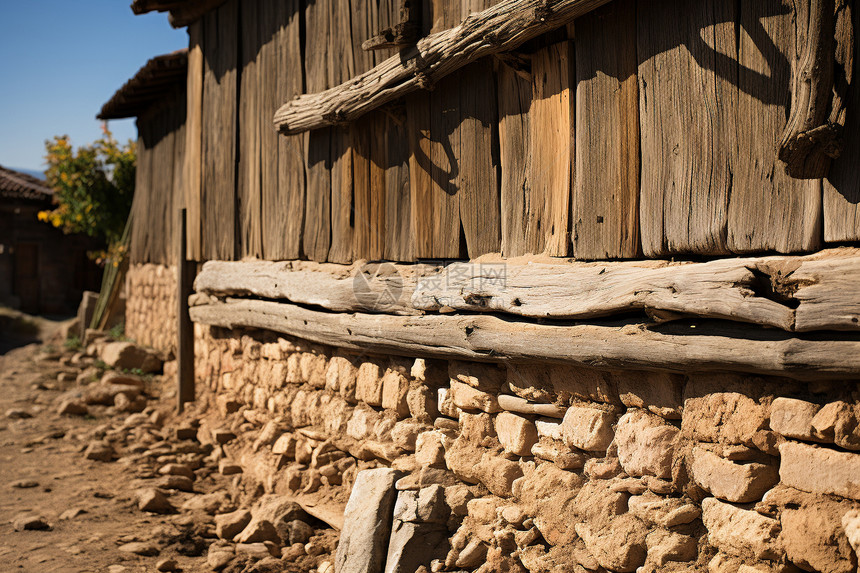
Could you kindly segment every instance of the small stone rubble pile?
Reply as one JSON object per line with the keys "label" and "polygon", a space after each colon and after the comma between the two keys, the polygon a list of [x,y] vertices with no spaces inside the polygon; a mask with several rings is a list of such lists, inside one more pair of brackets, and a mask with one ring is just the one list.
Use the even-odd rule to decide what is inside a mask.
{"label": "small stone rubble pile", "polygon": [[[173,414],[175,389],[175,362],[163,363],[157,354],[128,341],[111,341],[105,333],[88,329],[83,349],[42,352],[39,367],[53,374],[54,380],[39,383],[36,389],[57,395],[53,401],[56,413],[89,421],[78,437],[82,457],[95,462],[121,464],[129,474],[128,503],[141,512],[170,519],[146,538],[123,536],[118,539],[120,552],[150,558],[157,571],[179,571],[178,559],[186,564],[182,571],[220,571],[242,573],[331,571],[338,534],[328,524],[308,514],[299,504],[280,495],[266,494],[256,482],[247,487],[241,467],[231,461],[236,434],[222,429],[211,431],[191,413],[181,418]],[[12,524],[17,531],[52,528],[43,516],[21,513]],[[32,416],[25,408],[6,411],[6,417],[12,419]],[[249,434],[251,427],[241,427],[239,435]],[[13,487],[31,487],[23,481]]]}

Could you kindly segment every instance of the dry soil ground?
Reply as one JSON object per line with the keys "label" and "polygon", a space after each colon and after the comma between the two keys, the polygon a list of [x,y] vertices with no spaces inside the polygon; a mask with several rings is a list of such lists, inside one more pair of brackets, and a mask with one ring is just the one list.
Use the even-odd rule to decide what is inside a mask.
{"label": "dry soil ground", "polygon": [[[159,401],[151,400],[146,411],[137,415],[138,424],[125,423],[130,414],[108,406],[90,406],[87,416],[70,416],[57,414],[58,397],[81,386],[80,373],[85,364],[68,365],[70,353],[58,342],[20,344],[8,322],[0,335],[0,501],[0,572],[108,572],[112,573],[154,571],[161,561],[175,560],[176,569],[162,563],[160,570],[213,571],[207,560],[207,549],[216,541],[212,513],[232,510],[242,506],[225,494],[235,476],[222,476],[210,464],[202,463],[203,453],[188,453],[200,444],[178,440],[169,426],[150,428],[148,447],[167,453],[156,458],[140,453],[140,416],[151,415]],[[181,510],[165,515],[139,511],[136,493],[140,488],[151,487],[164,477],[157,470],[170,460],[187,461],[190,457],[197,460],[193,493],[167,491],[171,503],[178,509],[190,500],[214,499],[218,510]],[[237,558],[222,570],[229,572],[309,571],[325,554],[301,565],[279,560],[266,566],[259,558]],[[92,441],[102,438],[113,440],[118,445],[112,462],[88,460],[83,452]],[[60,324],[37,319],[44,339]],[[157,379],[146,389],[151,399],[158,393]],[[160,433],[165,440],[154,444],[152,436]],[[24,529],[24,522],[29,520],[37,529]],[[23,333],[32,339],[33,331]]]}

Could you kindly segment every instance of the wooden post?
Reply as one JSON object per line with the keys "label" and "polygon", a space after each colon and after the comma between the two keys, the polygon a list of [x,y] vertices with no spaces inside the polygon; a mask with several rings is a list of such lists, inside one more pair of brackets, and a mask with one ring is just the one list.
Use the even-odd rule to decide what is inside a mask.
{"label": "wooden post", "polygon": [[193,328],[188,309],[188,298],[193,293],[194,267],[193,261],[187,261],[186,250],[186,239],[187,229],[186,208],[178,209],[177,242],[177,358],[178,365],[177,372],[177,402],[178,412],[182,413],[184,403],[194,401],[195,397],[194,362],[194,337]]}

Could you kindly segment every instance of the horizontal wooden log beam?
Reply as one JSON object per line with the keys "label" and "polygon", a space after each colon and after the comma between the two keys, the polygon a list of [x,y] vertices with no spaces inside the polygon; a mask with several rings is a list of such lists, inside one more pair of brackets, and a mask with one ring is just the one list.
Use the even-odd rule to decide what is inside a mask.
{"label": "horizontal wooden log beam", "polygon": [[294,261],[276,263],[256,261],[206,263],[195,284],[196,291],[217,296],[250,296],[321,307],[336,312],[366,312],[408,315],[426,312],[495,312],[531,318],[584,320],[646,311],[658,320],[695,317],[751,323],[796,332],[828,330],[856,331],[860,329],[860,248],[838,248],[807,256],[778,256],[723,259],[702,263],[678,263],[666,261],[634,261],[587,263],[545,258],[541,260],[484,258],[474,261],[440,266],[419,264],[343,265]]}
{"label": "horizontal wooden log beam", "polygon": [[554,325],[530,323],[488,315],[438,315],[406,316],[330,313],[272,301],[228,299],[192,307],[190,313],[194,322],[226,328],[248,327],[275,331],[319,343],[358,351],[423,357],[460,358],[491,362],[543,360],[613,369],[628,368],[682,372],[714,370],[785,376],[801,379],[840,379],[860,376],[860,334],[845,334],[840,336],[796,335],[711,321],[698,324],[676,323],[649,328],[635,323],[572,325]]}
{"label": "horizontal wooden log beam", "polygon": [[419,277],[438,273],[439,265],[415,265],[367,264],[360,262],[350,265],[301,261],[274,262],[260,261],[243,261],[239,262],[209,261],[195,280],[195,291],[218,296],[254,296],[268,299],[285,300],[304,305],[317,306],[336,312],[357,311],[394,314],[419,314],[423,312],[412,307],[410,301]]}
{"label": "horizontal wooden log beam", "polygon": [[504,0],[491,8],[471,15],[458,26],[423,38],[414,46],[388,59],[370,70],[328,90],[312,94],[304,94],[285,104],[275,113],[274,123],[283,134],[294,134],[354,120],[371,111],[421,88],[425,88],[458,69],[485,56],[514,49],[529,40],[561,26],[609,1],[607,0]]}

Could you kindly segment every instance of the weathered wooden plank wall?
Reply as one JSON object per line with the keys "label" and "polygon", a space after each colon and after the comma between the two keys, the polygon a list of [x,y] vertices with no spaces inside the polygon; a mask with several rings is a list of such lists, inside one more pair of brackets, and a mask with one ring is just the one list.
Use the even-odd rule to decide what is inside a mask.
{"label": "weathered wooden plank wall", "polygon": [[238,130],[239,137],[238,154],[238,184],[237,191],[239,211],[239,239],[238,252],[241,257],[262,257],[261,203],[262,167],[262,157],[261,92],[268,87],[261,80],[259,55],[262,44],[259,26],[261,18],[258,0],[244,0],[240,6],[241,10],[239,25],[239,51],[240,70],[238,99],[239,105]]}
{"label": "weathered wooden plank wall", "polygon": [[[793,58],[793,52],[802,48],[795,43],[796,32],[791,3],[780,0],[753,1],[745,0],[737,17],[742,31],[737,51],[738,86],[737,157],[728,215],[728,246],[733,252],[744,253],[774,250],[783,253],[815,250],[821,244],[822,202],[821,181],[789,178],[774,151],[780,140],[789,111],[791,70],[789,63]],[[715,1],[715,6],[725,4]]]}
{"label": "weathered wooden plank wall", "polygon": [[460,131],[460,102],[461,76],[457,74],[443,79],[430,94],[430,157],[431,163],[429,199],[432,216],[426,217],[421,211],[413,222],[419,235],[430,235],[430,247],[428,251],[420,251],[417,256],[429,258],[457,258],[461,256],[462,249],[460,241],[460,216],[458,194],[460,179],[458,156],[461,144]]}
{"label": "weathered wooden plank wall", "polygon": [[203,180],[201,203],[201,218],[203,222],[203,256],[207,259],[230,260],[236,258],[236,162],[237,156],[238,74],[239,0],[228,0],[224,5],[204,16],[204,82],[202,116],[203,148],[202,152]]}
{"label": "weathered wooden plank wall", "polygon": [[[296,94],[322,91],[366,70],[393,54],[394,50],[363,51],[360,44],[400,19],[399,0],[350,0],[348,11],[336,0],[231,0],[191,28],[188,89],[189,117],[185,142],[184,195],[189,211],[189,253],[198,258],[260,257],[273,260],[303,258],[344,263],[362,259],[412,260],[475,257],[491,251],[513,256],[536,253],[588,260],[814,250],[825,241],[860,241],[860,178],[853,167],[860,145],[857,90],[850,91],[847,147],[826,181],[794,179],[786,175],[775,151],[788,114],[791,66],[797,46],[792,4],[784,0],[725,2],[714,0],[618,0],[510,53],[472,64],[421,91],[352,123],[285,138],[270,130],[273,110]],[[496,3],[492,0],[425,0],[422,26],[425,34],[453,27],[469,14]],[[132,251],[145,258],[161,248],[147,236]],[[141,165],[156,157],[142,145]]]}
{"label": "weathered wooden plank wall", "polygon": [[[314,130],[308,134],[305,153],[307,180],[305,210],[303,233],[303,253],[306,258],[318,261],[327,260],[331,243],[331,224],[332,160],[331,153],[332,129]],[[328,60],[327,55],[330,30],[330,15],[328,3],[320,2],[307,3],[304,8],[305,36],[315,41],[306,41],[304,47],[304,61],[305,91],[311,93],[325,89],[329,86]]]}
{"label": "weathered wooden plank wall", "polygon": [[535,233],[528,234],[528,217],[532,196],[528,177],[532,154],[524,151],[530,149],[531,141],[530,126],[532,95],[531,78],[524,59],[519,65],[515,62],[498,65],[498,124],[500,151],[500,203],[501,213],[500,228],[501,236],[500,249],[504,256],[513,257],[538,252],[539,244]]}
{"label": "weathered wooden plank wall", "polygon": [[202,115],[204,72],[203,41],[203,21],[199,20],[188,27],[189,40],[186,97],[187,116],[185,122],[186,137],[185,135],[186,148],[184,156],[184,183],[183,192],[186,207],[187,237],[186,254],[190,260],[202,260],[201,241],[202,145]]}
{"label": "weathered wooden plank wall", "polygon": [[147,262],[146,246],[147,237],[151,230],[147,208],[151,194],[152,152],[150,145],[151,140],[149,123],[138,117],[137,124],[138,134],[135,191],[131,211],[131,215],[134,222],[131,232],[130,247],[130,258],[132,262]]}
{"label": "weathered wooden plank wall", "polygon": [[567,256],[570,251],[569,217],[571,190],[572,161],[575,139],[574,135],[573,60],[573,42],[564,41],[540,49],[532,55],[532,100],[530,126],[531,156],[529,178],[531,198],[526,216],[527,235],[534,236],[535,252],[542,252],[552,256]]}
{"label": "weathered wooden plank wall", "polygon": [[460,92],[460,148],[457,156],[459,167],[459,210],[467,256],[474,258],[486,253],[499,252],[501,217],[498,179],[499,161],[498,127],[496,84],[491,60],[472,64],[463,70]]}
{"label": "weathered wooden plank wall", "polygon": [[639,253],[639,121],[636,49],[636,19],[635,0],[617,0],[577,20],[575,24],[576,36],[576,121],[575,170],[571,215],[573,254],[577,259],[604,259],[635,258]]}
{"label": "weathered wooden plank wall", "polygon": [[175,232],[173,222],[176,210],[184,206],[186,199],[184,195],[186,173],[184,169],[186,149],[186,95],[183,89],[155,104],[138,118],[138,158],[136,176],[136,190],[132,208],[133,224],[131,234],[130,260],[134,263],[153,262],[163,264],[175,263]]}
{"label": "weathered wooden plank wall", "polygon": [[[639,69],[641,145],[642,158],[640,197],[641,240],[645,256],[654,257],[677,253],[719,254],[727,252],[726,237],[728,199],[732,189],[732,165],[736,123],[734,118],[736,83],[720,77],[716,68],[718,52],[735,61],[733,16],[724,12],[733,10],[734,4],[717,0],[702,0],[692,3],[681,0],[640,0],[638,4],[637,33]],[[707,38],[699,37],[703,30]]]}
{"label": "weathered wooden plank wall", "polygon": [[[355,134],[352,126],[339,126],[331,128],[330,158],[331,196],[331,242],[327,260],[340,263],[348,263],[352,260],[353,240],[352,212],[353,200],[353,147],[361,142],[353,141],[353,136],[361,137],[365,134]],[[327,57],[327,87],[338,85],[355,75],[356,71],[351,20],[350,3],[340,0],[320,0],[315,3],[328,11],[329,27],[326,39],[308,37],[306,41],[306,50],[312,41],[324,45]]]}
{"label": "weathered wooden plank wall", "polygon": [[386,110],[383,132],[385,149],[384,157],[379,154],[374,157],[374,166],[383,168],[385,180],[385,246],[383,256],[387,260],[412,261],[415,257],[415,244],[412,228],[412,202],[410,172],[410,151],[407,127],[408,126],[405,105]]}
{"label": "weathered wooden plank wall", "polygon": [[[278,191],[264,185],[263,201],[264,221],[264,257],[272,260],[295,259],[300,257],[303,233],[306,198],[306,174],[305,151],[308,147],[306,135],[282,136],[270,131],[277,141]],[[300,0],[286,0],[275,3],[276,43],[276,59],[273,70],[266,76],[275,78],[277,95],[273,104],[274,110],[283,101],[301,93],[305,90],[305,83],[302,59],[295,56],[302,53]],[[266,107],[263,121],[267,119],[273,107]]]}
{"label": "weathered wooden plank wall", "polygon": [[[853,53],[842,47],[844,52],[837,54],[837,59],[846,73],[848,92],[847,113],[845,146],[839,158],[832,163],[829,175],[824,181],[823,209],[824,213],[824,240],[835,242],[860,240],[860,170],[857,165],[860,154],[860,88],[860,68],[860,42],[856,36],[860,31],[860,8],[855,4],[850,12],[855,36]],[[843,11],[836,26],[849,26],[848,19]]]}

